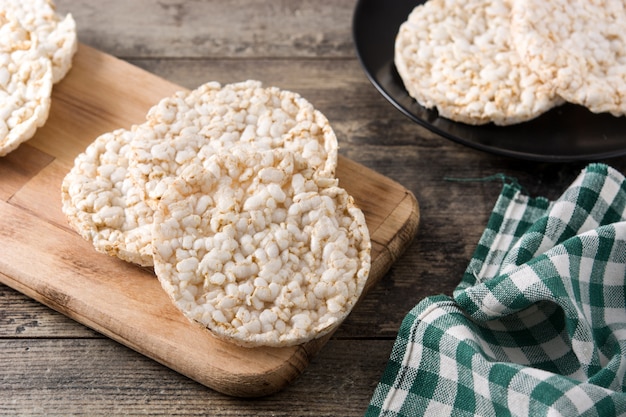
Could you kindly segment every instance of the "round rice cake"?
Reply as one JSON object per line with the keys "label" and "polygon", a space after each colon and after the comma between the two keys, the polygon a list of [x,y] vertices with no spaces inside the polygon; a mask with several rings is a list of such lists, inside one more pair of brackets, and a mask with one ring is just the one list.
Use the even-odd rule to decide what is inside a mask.
{"label": "round rice cake", "polygon": [[544,80],[548,80],[555,85],[556,91],[566,101],[584,106],[594,113],[609,112],[618,117],[626,113],[626,3],[622,0],[525,0],[514,2],[512,9],[511,26],[513,42],[518,52],[528,67]]}
{"label": "round rice cake", "polygon": [[52,67],[49,59],[41,54],[37,46],[37,41],[31,37],[31,33],[22,26],[19,21],[4,11],[0,11],[0,156],[4,156],[32,137],[38,127],[42,126],[46,122],[50,108],[50,98],[52,87]]}
{"label": "round rice cake", "polygon": [[477,125],[492,122],[497,125],[508,125],[532,119],[563,102],[555,93],[552,85],[540,79],[524,65],[511,42],[510,23],[511,0],[430,0],[413,9],[406,22],[401,25],[395,41],[394,62],[408,92],[418,103],[427,108],[436,108],[441,116],[456,121]]}
{"label": "round rice cake", "polygon": [[163,287],[178,308],[193,322],[199,323],[220,338],[245,346],[285,346],[303,343],[332,331],[347,315],[359,297],[369,274],[371,242],[363,214],[346,191],[337,186],[337,179],[314,176],[314,170],[305,161],[292,153],[282,150],[250,152],[238,147],[234,152],[214,155],[204,165],[196,164],[187,165],[179,177],[170,182],[155,211],[153,237],[155,272]]}
{"label": "round rice cake", "polygon": [[52,61],[53,81],[55,84],[64,77],[72,66],[72,60],[78,45],[75,21],[70,13],[63,17],[56,12],[54,3],[49,0],[0,0],[0,9],[11,15],[19,21],[21,25],[37,39],[37,47],[42,55],[46,56]]}
{"label": "round rice cake", "polygon": [[139,187],[145,189],[149,204],[155,206],[166,185],[166,179],[177,176],[189,163],[202,163],[216,153],[226,151],[238,145],[257,150],[282,148],[295,152],[308,160],[319,176],[334,176],[337,162],[338,141],[326,117],[299,94],[274,87],[263,87],[260,81],[249,80],[244,82],[222,85],[216,82],[207,83],[192,91],[178,93],[161,101],[149,111],[146,122],[138,131],[137,138],[132,142],[129,172]]}
{"label": "round rice cake", "polygon": [[82,237],[91,242],[97,251],[143,266],[152,266],[152,224],[153,210],[146,204],[142,190],[138,189],[127,175],[129,146],[134,134],[131,130],[120,129],[100,135],[84,152],[77,156],[74,165],[62,182],[62,209],[71,227],[77,231]]}

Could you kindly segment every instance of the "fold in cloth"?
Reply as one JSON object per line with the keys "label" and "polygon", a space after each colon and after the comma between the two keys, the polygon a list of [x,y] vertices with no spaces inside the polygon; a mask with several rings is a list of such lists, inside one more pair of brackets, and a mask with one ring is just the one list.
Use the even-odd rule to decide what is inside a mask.
{"label": "fold in cloth", "polygon": [[556,201],[525,196],[518,184],[505,184],[469,265],[452,297],[441,295],[426,298],[413,308],[403,321],[386,368],[370,402],[366,416],[546,416],[603,416],[626,415],[625,375],[626,367],[626,184],[623,174],[603,164],[590,164]]}

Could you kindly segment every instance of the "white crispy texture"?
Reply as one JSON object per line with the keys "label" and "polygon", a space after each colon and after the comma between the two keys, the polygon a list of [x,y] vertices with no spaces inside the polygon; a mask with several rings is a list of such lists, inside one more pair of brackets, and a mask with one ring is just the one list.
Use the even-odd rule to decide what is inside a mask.
{"label": "white crispy texture", "polygon": [[492,122],[498,125],[508,125],[533,119],[563,101],[555,95],[553,86],[541,80],[524,65],[511,43],[510,22],[511,0],[430,0],[416,7],[402,25],[396,38],[394,62],[409,94],[426,108],[436,108],[441,116],[464,123],[478,125]]}
{"label": "white crispy texture", "polygon": [[[280,147],[295,149],[324,170],[324,176],[334,172],[337,155],[337,141],[328,121],[306,101],[297,99],[300,105],[296,120],[275,118],[276,123],[283,123],[292,129],[282,137],[243,137],[235,132],[239,129],[246,130],[249,126],[257,128],[256,120],[251,113],[241,126],[223,115],[231,115],[219,99],[213,104],[210,100],[219,92],[231,97],[232,90],[227,86],[223,89],[219,84],[209,83],[188,94],[182,92],[161,102],[149,111],[146,123],[134,126],[130,131],[121,129],[102,135],[77,158],[73,168],[63,182],[64,211],[69,222],[84,238],[92,242],[98,251],[144,266],[153,266],[151,227],[155,199],[147,199],[145,178],[163,185],[187,164],[193,161],[204,161],[215,152],[231,149],[235,146],[244,146],[253,149]],[[207,118],[202,118],[197,110],[175,100],[180,97],[190,97],[198,101],[203,101],[205,106],[218,108]],[[253,107],[255,100],[262,103],[267,99],[268,90],[280,98],[281,94],[277,89],[246,89],[249,108]],[[221,129],[215,138],[197,134],[198,126]],[[129,173],[133,162],[147,174],[138,180]],[[163,113],[171,110],[176,118],[167,120]],[[261,85],[257,82],[246,82],[233,87],[256,85]],[[283,92],[282,96],[292,98],[293,93]],[[133,161],[132,155],[142,157],[141,161]],[[243,102],[236,102],[231,106],[244,106]],[[329,147],[320,152],[319,146]],[[312,115],[313,124],[306,118]],[[148,151],[137,152],[146,146]],[[280,125],[273,128],[281,131]],[[281,109],[270,109],[277,113]],[[258,105],[266,110],[268,106]],[[239,94],[238,99],[245,99]]]}
{"label": "white crispy texture", "polygon": [[154,222],[155,271],[163,287],[180,310],[191,320],[204,326],[219,337],[243,346],[285,346],[303,343],[332,331],[347,315],[359,297],[369,274],[371,245],[363,214],[354,204],[352,199],[337,183],[337,179],[314,176],[311,167],[302,159],[287,151],[275,150],[252,153],[240,148],[231,152],[211,157],[204,165],[189,164],[177,179],[170,182],[159,203]]}
{"label": "white crispy texture", "polygon": [[129,171],[139,187],[145,189],[150,203],[154,207],[165,187],[163,180],[178,175],[185,166],[191,163],[201,163],[217,152],[223,152],[235,146],[243,146],[260,150],[283,148],[297,153],[307,159],[316,170],[316,175],[333,176],[336,168],[338,143],[334,132],[325,116],[299,94],[273,87],[263,87],[260,81],[249,80],[238,83],[222,85],[215,82],[207,83],[190,92],[181,92],[163,100],[150,110],[146,122],[131,145],[132,154]]}
{"label": "white crispy texture", "polygon": [[32,33],[38,40],[38,47],[41,54],[46,56],[52,61],[53,83],[60,81],[72,67],[72,59],[77,49],[78,42],[75,22],[70,13],[63,18],[56,11],[54,3],[49,0],[0,0],[0,9],[15,17],[25,29]]}
{"label": "white crispy texture", "polygon": [[43,125],[47,119],[50,107],[50,97],[52,86],[52,68],[49,60],[46,56],[42,56],[37,46],[37,39],[14,18],[0,10],[0,156],[4,156],[15,149],[21,144],[33,136],[37,128]]}
{"label": "white crispy texture", "polygon": [[75,159],[74,166],[64,179],[62,185],[62,209],[68,220],[69,224],[87,240],[92,242],[96,250],[144,266],[152,266],[152,256],[151,235],[153,210],[146,204],[143,194],[134,184],[127,175],[129,145],[134,135],[132,131],[120,129],[100,136],[82,153]]}
{"label": "white crispy texture", "polygon": [[626,114],[626,17],[625,2],[621,0],[518,0],[514,2],[512,13],[512,37],[518,51],[529,67],[545,80],[549,80],[556,85],[557,93],[567,101],[585,106],[593,112],[609,112],[616,116]]}

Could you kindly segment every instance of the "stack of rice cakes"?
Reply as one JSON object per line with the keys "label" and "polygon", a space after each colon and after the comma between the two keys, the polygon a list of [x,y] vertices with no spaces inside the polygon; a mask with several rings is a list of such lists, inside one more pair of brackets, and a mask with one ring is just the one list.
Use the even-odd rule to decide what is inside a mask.
{"label": "stack of rice cakes", "polygon": [[189,92],[180,92],[162,100],[149,111],[145,122],[128,130],[122,129],[100,135],[77,159],[62,184],[63,209],[71,226],[100,251],[143,266],[152,266],[162,286],[186,317],[210,330],[214,335],[242,346],[288,346],[312,340],[335,329],[358,300],[369,274],[371,243],[363,214],[335,177],[338,141],[326,117],[300,95],[251,80],[227,85],[211,82]]}
{"label": "stack of rice cakes", "polygon": [[622,0],[559,0],[546,2],[537,0],[503,0],[489,1],[429,0],[414,9],[400,28],[396,38],[394,61],[407,91],[418,103],[427,108],[436,108],[441,116],[456,121],[474,125],[490,123],[505,126],[530,120],[565,102],[586,106],[592,112],[608,112],[619,117],[626,113],[626,9]]}
{"label": "stack of rice cakes", "polygon": [[0,156],[4,156],[16,149],[33,136],[38,128],[45,124],[49,114],[53,84],[63,79],[71,67],[73,57],[77,49],[77,39],[75,23],[71,15],[62,17],[57,14],[53,2],[45,0],[0,0]]}

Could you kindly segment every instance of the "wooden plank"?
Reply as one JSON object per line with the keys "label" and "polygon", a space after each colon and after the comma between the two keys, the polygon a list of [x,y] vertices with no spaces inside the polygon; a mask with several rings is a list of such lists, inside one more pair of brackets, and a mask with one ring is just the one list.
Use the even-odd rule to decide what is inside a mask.
{"label": "wooden plank", "polygon": [[65,174],[69,171],[70,167],[67,163],[63,163],[56,159],[37,175],[33,176],[10,200],[11,204],[25,209],[37,214],[39,218],[44,219],[61,227],[69,228],[66,218],[61,210],[61,184]]}
{"label": "wooden plank", "polygon": [[[354,51],[350,34],[350,29],[355,0],[319,0],[314,2],[299,0],[275,0],[271,2],[261,2],[253,0],[231,0],[226,2],[219,0],[166,1],[150,0],[108,0],[106,7],[92,0],[56,0],[57,8],[63,14],[71,12],[76,20],[79,39],[103,51],[122,57],[154,56],[165,57],[221,57],[248,58],[257,56],[294,57],[353,57]],[[89,22],[88,27],[80,22]]]}
{"label": "wooden plank", "polygon": [[[30,149],[50,155],[56,158],[19,188],[8,202],[0,202],[0,238],[5,246],[0,256],[0,281],[101,333],[205,385],[234,396],[257,396],[276,392],[294,380],[327,341],[330,335],[303,345],[285,348],[241,348],[216,339],[204,329],[192,324],[175,308],[150,271],[95,252],[91,245],[67,227],[61,211],[60,184],[76,155],[104,130],[125,127],[142,120],[148,108],[160,98],[180,88],[129,64],[81,44],[74,61],[74,67],[65,79],[54,88],[53,99],[54,111],[45,126],[28,144]],[[352,195],[365,214],[373,244],[372,267],[367,287],[371,287],[381,278],[414,235],[419,221],[419,211],[415,197],[400,184],[341,156],[337,173],[341,185]],[[133,91],[124,91],[116,82],[124,78]]]}
{"label": "wooden plank", "polygon": [[7,200],[43,168],[53,161],[53,157],[42,152],[33,149],[28,145],[24,145],[5,157],[0,158],[0,200]]}
{"label": "wooden plank", "polygon": [[332,340],[300,378],[282,391],[272,396],[258,399],[240,399],[219,394],[107,339],[38,339],[5,340],[0,340],[0,348],[6,361],[13,365],[3,368],[0,396],[0,415],[13,416],[21,415],[56,416],[87,415],[91,417],[124,415],[141,416],[171,416],[176,415],[225,417],[270,415],[276,417],[310,416],[314,417],[363,416],[375,385],[387,360],[393,341],[358,341]]}
{"label": "wooden plank", "polygon": [[0,337],[5,339],[16,338],[22,339],[29,338],[91,338],[103,336],[67,317],[52,310],[46,306],[0,283]]}

